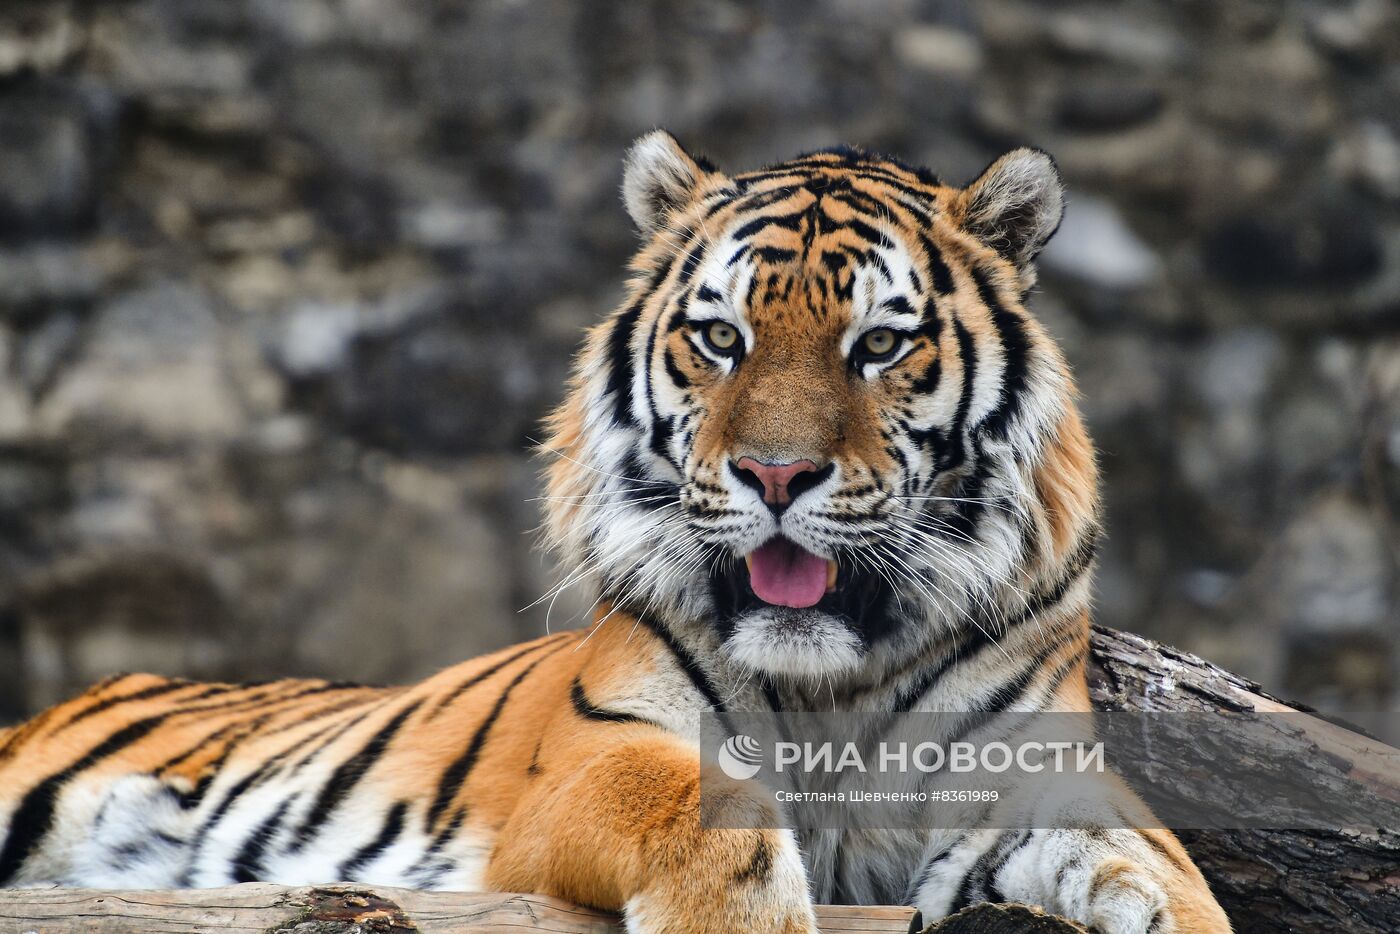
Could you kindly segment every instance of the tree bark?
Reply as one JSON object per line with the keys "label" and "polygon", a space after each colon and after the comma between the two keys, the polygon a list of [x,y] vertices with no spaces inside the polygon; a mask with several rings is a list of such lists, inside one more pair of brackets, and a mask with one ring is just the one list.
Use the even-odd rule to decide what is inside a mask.
{"label": "tree bark", "polygon": [[[90,934],[184,934],[208,931],[250,934],[470,934],[508,930],[584,934],[622,934],[618,916],[585,908],[546,896],[517,894],[433,892],[374,886],[284,887],[261,882],[219,888],[122,892],[76,889],[0,890],[0,934]],[[817,913],[822,934],[910,934],[919,924],[918,911],[900,907],[821,906]]]}
{"label": "tree bark", "polygon": [[[1239,934],[1275,934],[1282,931],[1360,934],[1393,934],[1400,929],[1400,827],[1375,832],[1222,830],[1179,832],[1180,838],[1207,879]],[[1284,712],[1300,711],[1263,691],[1259,685],[1197,657],[1131,634],[1095,627],[1090,677],[1091,694],[1096,710],[1172,710],[1206,712],[1221,710]],[[1325,767],[1336,794],[1400,801],[1400,775],[1372,765],[1356,735],[1323,719],[1303,718],[1312,722],[1297,744],[1298,754]],[[1189,779],[1183,779],[1182,795],[1190,795]],[[1170,762],[1154,774],[1171,774]]]}

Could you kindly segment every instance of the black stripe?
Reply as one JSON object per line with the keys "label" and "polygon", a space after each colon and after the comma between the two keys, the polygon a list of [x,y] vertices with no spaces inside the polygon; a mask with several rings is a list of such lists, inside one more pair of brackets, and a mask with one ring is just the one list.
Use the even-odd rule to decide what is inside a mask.
{"label": "black stripe", "polygon": [[676,659],[680,667],[713,710],[722,714],[725,710],[725,706],[695,659],[664,626],[644,617],[637,617],[639,621],[664,643]]}
{"label": "black stripe", "polygon": [[670,256],[656,268],[640,294],[625,310],[616,317],[609,333],[608,346],[609,373],[606,388],[614,397],[614,422],[623,426],[634,426],[636,421],[631,411],[632,399],[632,382],[635,371],[631,348],[631,341],[647,301],[670,273],[675,257]]}
{"label": "black stripe", "polygon": [[915,703],[931,691],[953,666],[963,659],[963,652],[971,645],[976,644],[980,634],[967,635],[949,649],[934,667],[928,670],[912,689],[897,695],[893,710],[897,713],[905,713],[911,710]]}
{"label": "black stripe", "polygon": [[[997,686],[979,708],[979,722],[969,722],[955,739],[959,741],[967,738],[970,733],[997,719],[997,715],[1005,713],[1024,697],[1033,681],[1045,670],[1044,666],[1051,656],[1062,649],[1074,639],[1079,628],[1076,622],[1064,627],[1046,644],[1030,656],[1030,660],[1012,679]],[[1047,679],[1052,691],[1083,655],[1076,652],[1052,672]]]}
{"label": "black stripe", "polygon": [[644,299],[638,299],[615,319],[609,334],[609,375],[606,390],[614,396],[614,421],[620,425],[636,425],[636,420],[631,409],[634,366],[632,356],[631,341],[642,312]]}
{"label": "black stripe", "polygon": [[413,878],[418,888],[430,889],[437,887],[441,877],[452,870],[456,865],[454,861],[438,855],[440,850],[459,832],[466,816],[466,808],[458,808],[449,822],[435,837],[430,845],[408,870],[407,875]]}
{"label": "black stripe", "polygon": [[[938,313],[934,300],[930,298],[925,301],[918,333],[926,338],[932,347],[937,349],[945,325]],[[942,353],[936,353],[932,361],[924,372],[916,377],[911,387],[914,392],[931,395],[936,392],[941,376]]]}
{"label": "black stripe", "polygon": [[363,712],[349,719],[338,726],[317,745],[295,762],[291,767],[291,774],[295,774],[329,748],[343,736],[374,713],[381,708],[377,707]]}
{"label": "black stripe", "polygon": [[797,257],[796,251],[792,250],[766,246],[754,248],[753,252],[761,261],[771,264],[778,265],[790,262]]}
{"label": "black stripe", "polygon": [[578,676],[575,676],[571,686],[571,701],[574,711],[580,716],[591,721],[614,723],[637,723],[657,726],[651,720],[632,714],[608,710],[594,705],[588,698]]}
{"label": "black stripe", "polygon": [[532,662],[514,677],[499,695],[494,705],[477,729],[464,752],[446,768],[440,780],[433,803],[426,814],[426,828],[431,831],[464,784],[476,762],[494,724],[500,715],[513,690],[542,662],[550,656],[546,655]]}
{"label": "black stripe", "polygon": [[952,842],[943,850],[925,863],[918,874],[911,881],[900,904],[917,904],[919,891],[927,884],[937,866],[949,857],[966,838],[966,831],[963,836]]}
{"label": "black stripe", "polygon": [[[652,433],[650,441],[651,449],[664,460],[670,460],[663,451],[665,440],[658,438],[658,432],[665,431],[669,436],[670,426],[659,430],[660,420],[655,401],[655,393],[653,383],[653,364],[656,341],[658,333],[662,328],[664,314],[658,314],[647,334],[645,353],[642,362],[644,391],[647,410],[652,426]],[[672,311],[672,317],[683,317],[683,310],[688,301],[686,296],[682,294],[678,309]]]}
{"label": "black stripe", "polygon": [[677,282],[683,285],[689,282],[703,255],[708,244],[705,239],[698,239],[687,252],[678,274]]}
{"label": "black stripe", "polygon": [[773,856],[770,845],[765,837],[761,833],[750,862],[733,877],[732,884],[739,885],[750,883],[759,886],[767,885],[773,869]]}
{"label": "black stripe", "polygon": [[241,883],[261,881],[264,870],[263,856],[269,843],[280,827],[288,810],[295,800],[294,796],[282,802],[248,837],[232,861],[230,874],[232,882]]}
{"label": "black stripe", "polygon": [[303,726],[308,723],[352,709],[382,700],[381,696],[372,692],[368,692],[364,695],[340,700],[302,716],[297,719],[268,730],[264,735],[271,737]]}
{"label": "black stripe", "polygon": [[[119,705],[147,700],[193,686],[191,681],[175,680],[126,694],[108,697],[82,710],[65,722],[56,727],[51,735],[55,735],[92,716]],[[188,700],[195,700],[215,694],[232,690],[232,687],[216,686]]]}
{"label": "black stripe", "polygon": [[177,887],[190,887],[197,868],[203,847],[209,833],[228,812],[241,796],[277,771],[281,763],[294,751],[299,748],[298,744],[293,744],[265,761],[230,788],[193,835],[191,839],[190,856],[178,881]]}
{"label": "black stripe", "polygon": [[[1000,628],[1003,636],[1059,603],[1067,592],[1088,570],[1096,554],[1097,532],[1086,534],[1068,560],[1061,575],[1048,589],[1037,589]],[[963,636],[920,680],[912,691],[899,695],[893,709],[897,712],[906,712],[941,680],[954,665],[971,660],[973,656],[993,643],[988,625],[980,625]],[[1003,690],[1009,689],[1008,698],[1002,705],[1003,709],[1016,699],[1015,687],[1024,677],[1023,692],[1043,660],[1064,644],[1064,636],[1037,656],[1038,660],[1025,670],[1011,685],[1003,686]]]}
{"label": "black stripe", "polygon": [[395,735],[424,701],[418,700],[406,707],[384,726],[357,752],[337,767],[323,788],[295,834],[290,849],[292,853],[298,852],[319,833],[330,816],[364,776],[383,755]]}
{"label": "black stripe", "polygon": [[935,294],[944,295],[953,292],[955,288],[951,272],[937,247],[926,233],[920,233],[919,238],[920,245],[924,251],[928,270],[931,277]]}
{"label": "black stripe", "polygon": [[732,238],[737,241],[746,240],[768,227],[773,227],[796,232],[801,226],[802,220],[807,214],[807,208],[785,215],[761,216],[746,223],[733,232]]}
{"label": "black stripe", "polygon": [[1003,901],[1002,894],[995,883],[995,878],[1010,858],[1033,839],[1031,832],[1022,830],[1017,837],[1009,837],[1010,831],[1005,832],[976,860],[962,880],[953,903],[948,910],[949,914],[955,913],[971,904],[975,900]]}
{"label": "black stripe", "polygon": [[849,163],[813,160],[809,161],[798,161],[735,177],[733,181],[738,189],[743,191],[765,181],[783,178],[803,179],[801,183],[804,188],[814,179],[820,181],[824,171],[845,169],[855,171],[863,178],[917,198],[929,198],[929,193],[914,187],[907,181],[871,163]]}
{"label": "black stripe", "polygon": [[993,285],[982,268],[974,267],[971,272],[980,297],[989,310],[993,324],[1000,336],[1003,349],[1002,393],[998,404],[979,426],[992,437],[1004,438],[1009,427],[1018,412],[1028,379],[1030,345],[1022,315],[1011,311],[1002,304]]}
{"label": "black stripe", "polygon": [[[822,211],[822,220],[836,229],[844,227],[851,230],[865,241],[884,249],[892,248],[894,244],[886,234],[864,221],[854,217],[840,223]],[[887,267],[881,260],[878,264],[883,271],[887,281],[892,281]],[[870,254],[870,259],[879,259],[872,250]]]}
{"label": "black stripe", "polygon": [[232,723],[224,726],[207,735],[194,744],[183,751],[169,758],[155,768],[151,770],[151,774],[157,776],[187,761],[210,745],[218,741],[233,732],[245,727],[243,723]]}
{"label": "black stripe", "polygon": [[70,766],[43,779],[26,794],[11,817],[5,843],[0,852],[0,887],[7,885],[21,869],[24,862],[52,827],[58,795],[64,786],[78,774],[127,747],[139,741],[159,726],[169,714],[160,714],[131,723],[95,746]]}
{"label": "black stripe", "polygon": [[2,734],[5,738],[4,743],[0,745],[0,762],[16,754],[23,743],[37,734],[54,715],[58,708],[50,707],[27,722],[17,725]]}
{"label": "black stripe", "polygon": [[902,296],[898,296],[887,300],[883,303],[884,307],[898,314],[914,314],[915,310],[908,300]]}
{"label": "black stripe", "polygon": [[975,347],[971,335],[961,321],[954,317],[953,324],[963,371],[963,386],[948,434],[949,442],[938,465],[939,471],[946,472],[961,466],[967,459],[967,442],[965,428],[975,387],[975,381],[978,361]]}
{"label": "black stripe", "polygon": [[431,856],[437,854],[462,827],[466,817],[466,807],[457,809],[448,823],[434,838],[425,852],[424,856]]}
{"label": "black stripe", "polygon": [[[255,696],[230,699],[217,703],[191,707],[182,706],[169,712],[173,718],[183,718],[201,714],[214,714],[225,715],[231,712],[247,713],[287,704],[305,697],[337,690],[346,690],[346,685],[334,683],[323,683],[313,687],[288,693],[267,695],[267,692],[260,692]],[[264,723],[276,714],[266,712],[257,722]],[[205,695],[200,695],[182,702],[187,704]]]}
{"label": "black stripe", "polygon": [[390,810],[377,836],[341,864],[335,878],[342,881],[354,881],[353,874],[371,862],[396,841],[403,831],[407,802],[398,800]]}
{"label": "black stripe", "polygon": [[[235,732],[216,757],[201,769],[201,776],[193,789],[185,792],[176,792],[177,799],[181,807],[187,810],[196,806],[200,803],[235,748],[252,735],[266,722],[266,718],[260,718],[249,724],[240,724],[241,731]],[[154,776],[159,777],[159,773],[169,767],[168,763],[153,771]],[[178,765],[179,756],[173,763]]]}
{"label": "black stripe", "polygon": [[753,212],[769,207],[794,196],[804,189],[798,185],[779,186],[779,187],[745,196],[735,209],[733,217],[738,218],[745,216]]}
{"label": "black stripe", "polygon": [[[560,636],[555,636],[553,640],[547,639],[539,643],[529,645],[493,665],[470,677],[455,688],[432,709],[425,719],[425,723],[433,720],[446,707],[468,690],[520,658],[548,646],[552,641],[556,641]],[[572,635],[569,633],[562,633],[558,635]]]}
{"label": "black stripe", "polygon": [[665,369],[674,386],[682,391],[690,386],[690,380],[680,369],[676,362],[671,348],[667,347],[663,354],[663,361]]}
{"label": "black stripe", "polygon": [[1037,616],[1060,602],[1069,589],[1078,581],[1089,568],[1096,557],[1099,532],[1095,527],[1086,532],[1066,561],[1059,577],[1048,590],[1038,588],[1007,622],[1006,627],[1008,631],[1033,616]]}
{"label": "black stripe", "polygon": [[679,471],[681,470],[680,465],[676,464],[670,453],[669,448],[673,437],[675,421],[670,417],[657,417],[653,410],[654,418],[649,439],[649,449],[659,458],[669,463]]}

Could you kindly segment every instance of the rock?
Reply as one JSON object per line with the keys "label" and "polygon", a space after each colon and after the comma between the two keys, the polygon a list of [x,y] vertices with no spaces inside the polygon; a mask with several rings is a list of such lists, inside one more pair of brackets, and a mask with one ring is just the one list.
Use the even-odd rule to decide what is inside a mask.
{"label": "rock", "polygon": [[208,295],[186,284],[162,283],[127,293],[98,311],[83,348],[38,407],[39,432],[53,438],[63,436],[89,443],[130,432],[168,443],[232,438],[246,423],[245,407],[226,377],[224,365],[228,352],[225,334],[214,313]]}
{"label": "rock", "polygon": [[1373,68],[1385,61],[1388,52],[1393,55],[1396,48],[1395,34],[1400,27],[1400,16],[1393,5],[1385,0],[1359,0],[1339,8],[1323,7],[1309,12],[1307,21],[1310,35],[1322,48],[1350,64]]}
{"label": "rock", "polygon": [[0,249],[0,307],[10,314],[36,313],[40,315],[55,306],[84,305],[96,298],[105,282],[103,272],[91,256],[70,244],[39,241],[31,246],[18,249]]}
{"label": "rock", "polygon": [[1346,287],[1363,283],[1381,269],[1380,229],[1373,212],[1360,203],[1318,205],[1306,214],[1285,215],[1262,212],[1225,219],[1203,237],[1202,250],[1206,267],[1215,277],[1236,287],[1272,289]]}
{"label": "rock", "polygon": [[1277,596],[1287,627],[1304,633],[1333,633],[1365,631],[1389,618],[1388,592],[1393,574],[1385,537],[1375,514],[1363,504],[1342,496],[1331,496],[1316,503],[1291,524],[1283,538],[1281,589]]}
{"label": "rock", "polygon": [[31,402],[30,394],[11,374],[16,368],[12,360],[15,355],[13,333],[0,328],[0,443],[17,441],[24,438],[29,430]]}
{"label": "rock", "polygon": [[1160,274],[1161,264],[1153,250],[1132,231],[1111,203],[1091,196],[1077,196],[1068,204],[1060,228],[1042,253],[1041,260],[1047,270],[1079,279],[1097,287],[1116,290],[1141,287]]}
{"label": "rock", "polygon": [[1079,84],[1065,89],[1057,101],[1053,119],[1061,126],[1070,131],[1101,132],[1131,127],[1149,121],[1161,113],[1166,101],[1165,95],[1157,88],[1144,84],[1126,83],[1120,80],[1109,80],[1104,82]]}
{"label": "rock", "polygon": [[974,74],[982,64],[981,48],[973,36],[961,30],[929,25],[901,31],[895,38],[895,49],[900,58],[912,67],[922,71],[942,75],[968,76]]}
{"label": "rock", "polygon": [[71,102],[48,95],[30,95],[12,91],[0,94],[0,184],[0,239],[76,232],[91,220],[94,207],[96,177],[84,115]]}
{"label": "rock", "polygon": [[1379,121],[1366,121],[1338,140],[1327,161],[1332,171],[1375,195],[1392,200],[1400,200],[1400,142],[1392,131]]}
{"label": "rock", "polygon": [[459,456],[521,444],[543,412],[539,407],[544,389],[534,377],[528,349],[510,330],[469,328],[449,312],[411,323],[397,333],[361,339],[351,348],[348,363],[332,380],[327,411],[351,434],[366,443],[401,453]]}
{"label": "rock", "polygon": [[32,710],[59,702],[78,684],[90,683],[117,671],[143,671],[208,678],[232,675],[226,643],[232,638],[232,615],[224,597],[201,569],[172,553],[134,552],[59,564],[30,580],[19,602],[26,656],[31,662],[25,669],[25,700]]}
{"label": "rock", "polygon": [[80,21],[74,14],[74,4],[68,0],[14,0],[0,10],[0,77],[8,77],[30,71],[42,73],[53,71],[71,58],[81,46],[84,32]]}

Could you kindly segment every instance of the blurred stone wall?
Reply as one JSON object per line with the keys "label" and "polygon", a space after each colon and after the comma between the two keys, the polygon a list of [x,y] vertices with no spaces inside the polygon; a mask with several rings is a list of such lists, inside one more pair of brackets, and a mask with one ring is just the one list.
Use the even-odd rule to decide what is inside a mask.
{"label": "blurred stone wall", "polygon": [[[603,4],[542,0],[7,0],[0,8],[0,657],[13,660],[0,684],[0,722],[34,709],[109,671],[137,668],[215,678],[304,673],[373,680],[404,679],[543,630],[544,608],[518,612],[547,588],[551,573],[528,532],[538,521],[528,438],[556,399],[581,330],[615,303],[632,236],[617,197],[620,152],[635,134],[662,124],[727,167],[746,168],[842,140],[887,150],[964,181],[1010,145],[1030,141],[1057,155],[1073,196],[1034,305],[1069,349],[1106,465],[1110,530],[1101,573],[1100,619],[1193,648],[1303,700],[1353,707],[1397,703],[1400,458],[1400,21],[1390,1],[1037,3],[834,0],[743,4],[706,0]],[[581,607],[561,600],[556,626]]]}

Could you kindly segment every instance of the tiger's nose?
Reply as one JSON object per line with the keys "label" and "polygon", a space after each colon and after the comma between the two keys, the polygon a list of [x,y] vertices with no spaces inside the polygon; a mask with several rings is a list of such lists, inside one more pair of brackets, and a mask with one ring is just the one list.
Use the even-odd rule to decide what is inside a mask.
{"label": "tiger's nose", "polygon": [[736,461],[730,460],[729,465],[731,471],[739,481],[761,493],[765,504],[776,513],[781,513],[796,497],[820,484],[833,470],[832,464],[822,467],[810,460],[803,460],[782,464],[766,464],[746,455]]}

